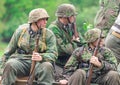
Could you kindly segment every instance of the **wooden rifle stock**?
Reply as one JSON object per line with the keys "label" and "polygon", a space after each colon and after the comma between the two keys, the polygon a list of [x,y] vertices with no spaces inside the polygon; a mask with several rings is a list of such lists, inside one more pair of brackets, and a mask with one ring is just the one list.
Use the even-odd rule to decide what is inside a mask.
{"label": "wooden rifle stock", "polygon": [[[33,82],[35,74],[35,69],[36,61],[33,61],[32,59],[31,69],[30,70],[30,74],[26,85],[33,85]],[[38,49],[39,45],[38,47],[39,39],[39,34],[37,34],[36,42],[34,51],[37,52],[38,52]],[[38,33],[39,33],[39,32],[38,31]]]}
{"label": "wooden rifle stock", "polygon": [[[74,23],[72,23],[73,27],[73,33],[76,39],[77,38],[79,37],[76,26],[76,17],[74,17],[75,21],[74,19]],[[71,23],[69,17],[67,19],[69,23]]]}
{"label": "wooden rifle stock", "polygon": [[73,23],[74,33],[75,38],[78,38],[79,37],[76,26],[76,19],[75,17],[75,22]]}
{"label": "wooden rifle stock", "polygon": [[[92,77],[93,69],[93,64],[90,64],[90,67],[88,68],[90,68],[88,73],[88,77],[86,83],[86,85],[90,85]],[[98,52],[98,49],[100,44],[102,32],[102,30],[98,39],[97,44],[94,51],[93,56],[96,56]]]}

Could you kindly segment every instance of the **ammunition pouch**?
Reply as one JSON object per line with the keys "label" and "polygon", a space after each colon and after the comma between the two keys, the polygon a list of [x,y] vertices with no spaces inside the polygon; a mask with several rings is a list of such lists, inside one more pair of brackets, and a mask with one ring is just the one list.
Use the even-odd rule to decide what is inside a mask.
{"label": "ammunition pouch", "polygon": [[81,63],[79,63],[79,68],[89,68],[89,61],[84,62],[83,59]]}
{"label": "ammunition pouch", "polygon": [[17,49],[17,53],[22,54],[32,54],[32,53],[24,51],[23,49],[19,48]]}

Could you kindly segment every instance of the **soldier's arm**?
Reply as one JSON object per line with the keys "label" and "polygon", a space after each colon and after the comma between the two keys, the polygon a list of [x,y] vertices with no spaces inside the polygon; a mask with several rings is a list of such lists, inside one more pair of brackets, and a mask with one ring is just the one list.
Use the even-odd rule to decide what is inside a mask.
{"label": "soldier's arm", "polygon": [[80,49],[81,48],[76,48],[73,52],[69,59],[65,65],[66,72],[72,72],[76,70],[78,65],[78,61],[79,62],[77,58],[78,58],[79,55],[77,55]]}
{"label": "soldier's arm", "polygon": [[16,50],[17,46],[17,44],[20,34],[19,35],[19,30],[17,29],[14,33],[5,51],[3,57],[5,60],[9,58]]}
{"label": "soldier's arm", "polygon": [[116,69],[117,65],[117,61],[114,55],[113,54],[113,53],[110,49],[106,48],[104,48],[103,54],[104,60],[101,60],[101,61],[103,65],[102,71],[105,72],[109,71],[110,70],[116,70],[117,68]]}
{"label": "soldier's arm", "polygon": [[78,47],[80,47],[85,44],[85,41],[82,35],[81,34],[80,32],[79,34],[79,38],[78,36],[79,40],[73,40],[73,42],[77,44]]}
{"label": "soldier's arm", "polygon": [[46,53],[41,53],[42,58],[43,56],[43,61],[46,61],[53,62],[57,59],[58,53],[56,43],[56,38],[53,32],[49,30],[47,30],[46,37],[46,47],[47,45],[46,49],[47,48],[45,52]]}
{"label": "soldier's arm", "polygon": [[[60,48],[58,49],[60,49],[66,53],[68,54],[68,53],[72,54],[73,49],[77,47],[76,43],[72,42],[74,43],[70,43],[70,40],[68,40],[65,38],[66,37],[64,33],[65,32],[63,32],[55,25],[51,25],[50,24],[49,29],[52,30],[56,37],[57,42],[58,46],[56,46]],[[66,43],[66,39],[67,41]]]}

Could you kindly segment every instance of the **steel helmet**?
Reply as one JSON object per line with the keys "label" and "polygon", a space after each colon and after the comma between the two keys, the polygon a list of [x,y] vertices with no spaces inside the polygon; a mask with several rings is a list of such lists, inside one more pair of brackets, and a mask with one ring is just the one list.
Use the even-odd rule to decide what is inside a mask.
{"label": "steel helmet", "polygon": [[74,6],[71,4],[63,4],[59,6],[57,10],[55,15],[58,17],[69,17],[73,15],[77,15],[77,13]]}
{"label": "steel helmet", "polygon": [[49,18],[49,16],[46,10],[42,8],[35,8],[37,9],[33,9],[29,14],[29,18],[28,23],[31,23],[36,22],[40,19],[45,18]]}
{"label": "steel helmet", "polygon": [[[101,33],[101,30],[97,28],[93,28],[95,29],[91,29],[86,32],[84,36],[85,39],[87,43],[93,42],[97,39],[98,39]],[[101,37],[104,38],[106,36],[102,34]]]}

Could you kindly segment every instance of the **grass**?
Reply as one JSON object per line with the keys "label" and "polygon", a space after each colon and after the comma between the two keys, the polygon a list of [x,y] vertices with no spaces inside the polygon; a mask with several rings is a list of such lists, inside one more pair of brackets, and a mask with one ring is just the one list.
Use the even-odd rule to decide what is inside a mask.
{"label": "grass", "polygon": [[7,43],[0,41],[0,58],[2,56],[8,44],[9,43]]}

